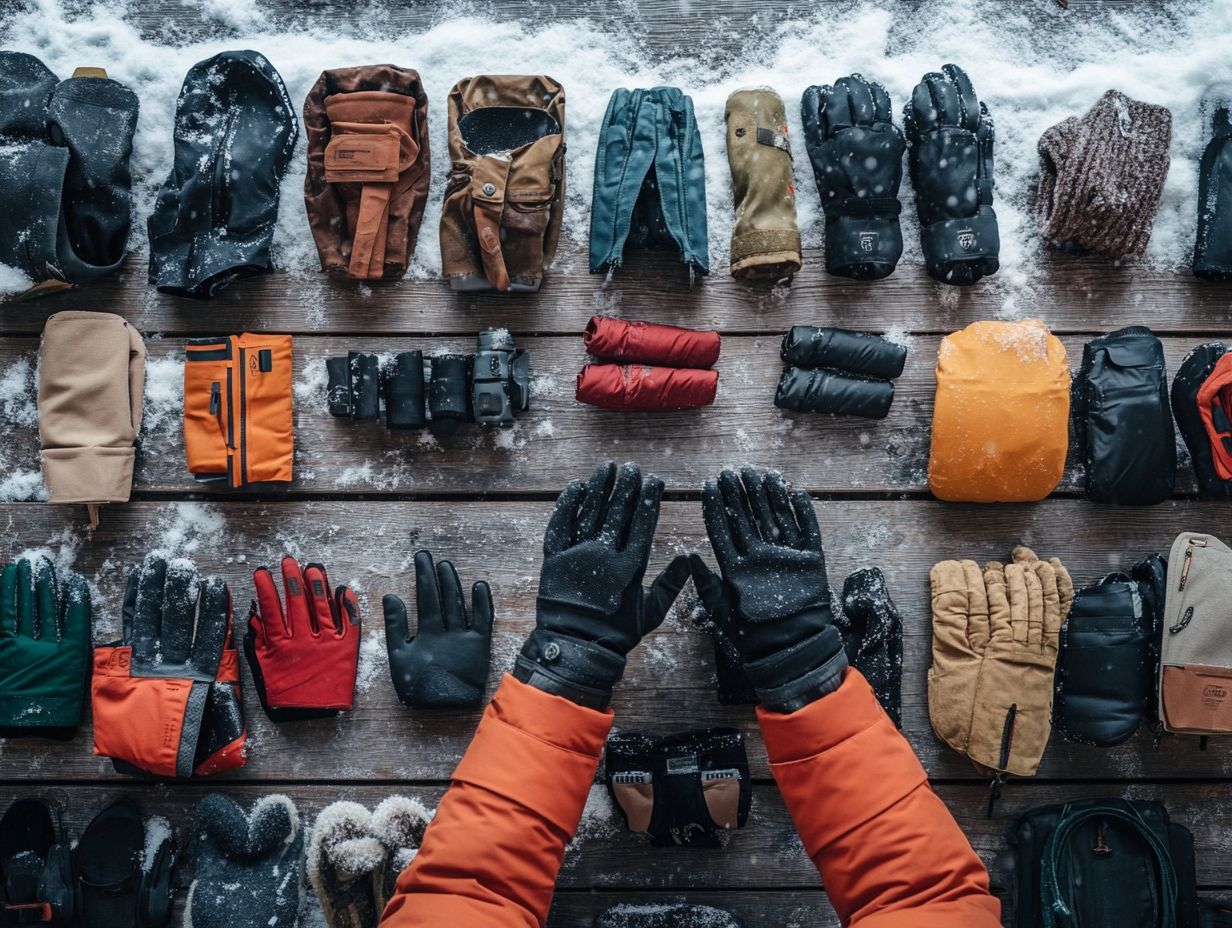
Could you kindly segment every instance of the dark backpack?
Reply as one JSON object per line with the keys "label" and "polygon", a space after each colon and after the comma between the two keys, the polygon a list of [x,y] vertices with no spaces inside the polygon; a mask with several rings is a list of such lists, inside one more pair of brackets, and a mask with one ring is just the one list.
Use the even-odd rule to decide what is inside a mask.
{"label": "dark backpack", "polygon": [[1013,928],[1198,928],[1198,915],[1193,836],[1186,828],[1170,823],[1166,808],[1159,802],[1113,799],[1098,799],[1043,806],[1028,810],[1008,836],[1012,860]]}
{"label": "dark backpack", "polygon": [[1168,394],[1167,374],[1162,345],[1146,326],[1130,326],[1091,341],[1084,346],[1082,362],[1074,381],[1071,402],[1076,431],[1086,466],[1086,494],[1095,502],[1125,505],[1153,505],[1170,497],[1174,489],[1176,465],[1175,434]]}

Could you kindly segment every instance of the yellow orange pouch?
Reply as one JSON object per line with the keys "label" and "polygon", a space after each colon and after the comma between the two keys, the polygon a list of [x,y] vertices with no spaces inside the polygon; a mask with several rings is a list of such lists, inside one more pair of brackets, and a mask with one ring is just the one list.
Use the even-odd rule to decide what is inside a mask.
{"label": "yellow orange pouch", "polygon": [[1056,488],[1063,474],[1068,446],[1070,374],[1064,345],[1038,320],[976,322],[942,340],[936,370],[937,384],[929,465],[929,488],[941,500],[973,502],[1022,502],[1043,500]]}

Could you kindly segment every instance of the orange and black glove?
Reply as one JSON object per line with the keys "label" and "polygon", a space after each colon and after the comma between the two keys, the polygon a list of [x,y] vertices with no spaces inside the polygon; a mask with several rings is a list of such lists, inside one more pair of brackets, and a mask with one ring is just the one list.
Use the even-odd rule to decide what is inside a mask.
{"label": "orange and black glove", "polygon": [[274,722],[334,716],[352,708],[360,637],[360,616],[357,598],[349,587],[339,586],[331,593],[325,567],[311,563],[302,568],[294,557],[286,556],[280,562],[285,595],[285,611],[270,569],[260,566],[254,573],[257,599],[251,606],[244,649],[265,713]]}
{"label": "orange and black glove", "polygon": [[230,591],[224,581],[215,577],[200,579],[191,561],[150,556],[129,576],[123,607],[123,640],[95,649],[91,689],[94,724],[94,754],[111,757],[118,772],[181,778],[234,768],[244,764],[246,734],[242,711],[238,654],[233,645]]}

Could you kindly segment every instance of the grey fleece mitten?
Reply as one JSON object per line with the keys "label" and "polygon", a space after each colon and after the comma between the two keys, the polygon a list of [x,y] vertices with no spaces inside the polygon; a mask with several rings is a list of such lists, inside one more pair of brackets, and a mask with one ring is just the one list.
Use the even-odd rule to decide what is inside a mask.
{"label": "grey fleece mitten", "polygon": [[389,796],[370,813],[363,805],[348,801],[335,802],[322,810],[314,823],[306,860],[307,877],[318,897],[328,928],[376,928],[383,910],[393,892],[398,875],[413,860],[432,814],[419,800],[400,796]]}
{"label": "grey fleece mitten", "polygon": [[1038,142],[1041,164],[1036,213],[1041,234],[1051,241],[1073,245],[1111,257],[1142,257],[1146,249],[1168,171],[1172,116],[1167,108],[1132,100],[1118,91],[1108,90],[1084,117],[1071,117],[1045,131]]}
{"label": "grey fleece mitten", "polygon": [[183,919],[184,928],[296,928],[301,899],[299,860],[304,844],[296,806],[288,796],[277,794],[266,796],[257,801],[248,815],[231,797],[216,793],[205,796],[196,807],[189,853],[196,866]]}
{"label": "grey fleece mitten", "polygon": [[144,386],[145,347],[139,332],[122,318],[110,313],[69,311],[52,314],[45,326],[40,347],[38,413],[43,474],[50,502],[95,504],[128,501],[131,492],[135,443],[140,426]]}

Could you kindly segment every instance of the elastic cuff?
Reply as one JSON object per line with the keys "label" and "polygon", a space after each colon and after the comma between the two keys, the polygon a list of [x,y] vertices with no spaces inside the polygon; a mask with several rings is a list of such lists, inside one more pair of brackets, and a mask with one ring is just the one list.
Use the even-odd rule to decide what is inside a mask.
{"label": "elastic cuff", "polygon": [[779,713],[791,713],[837,690],[841,684],[848,665],[845,651],[841,650],[819,667],[788,683],[772,689],[759,689],[758,694],[762,705],[767,711]]}
{"label": "elastic cuff", "polygon": [[999,231],[996,215],[991,206],[982,206],[975,217],[937,221],[926,226],[921,231],[921,242],[927,269],[931,276],[940,282],[958,285],[968,285],[997,270],[999,266]]}
{"label": "elastic cuff", "polygon": [[793,275],[800,270],[802,261],[800,236],[798,230],[754,230],[734,237],[731,243],[731,274],[735,277],[764,277],[777,279]]}
{"label": "elastic cuff", "polygon": [[601,710],[606,709],[610,701],[612,689],[623,675],[626,662],[624,657],[597,644],[539,628],[530,633],[511,673],[518,680],[543,691],[564,697],[584,707]]}
{"label": "elastic cuff", "polygon": [[131,494],[135,453],[133,447],[88,447],[44,449],[41,454],[43,475],[50,503],[94,503],[127,502]]}
{"label": "elastic cuff", "polygon": [[827,624],[820,631],[788,648],[780,650],[759,659],[744,662],[744,669],[749,679],[758,690],[772,690],[797,679],[823,665],[835,654],[844,652],[842,637],[835,625]]}
{"label": "elastic cuff", "polygon": [[893,218],[883,217],[846,215],[827,217],[825,247],[827,272],[839,276],[865,280],[881,279],[893,272],[902,253],[902,241],[900,225],[896,213]]}

